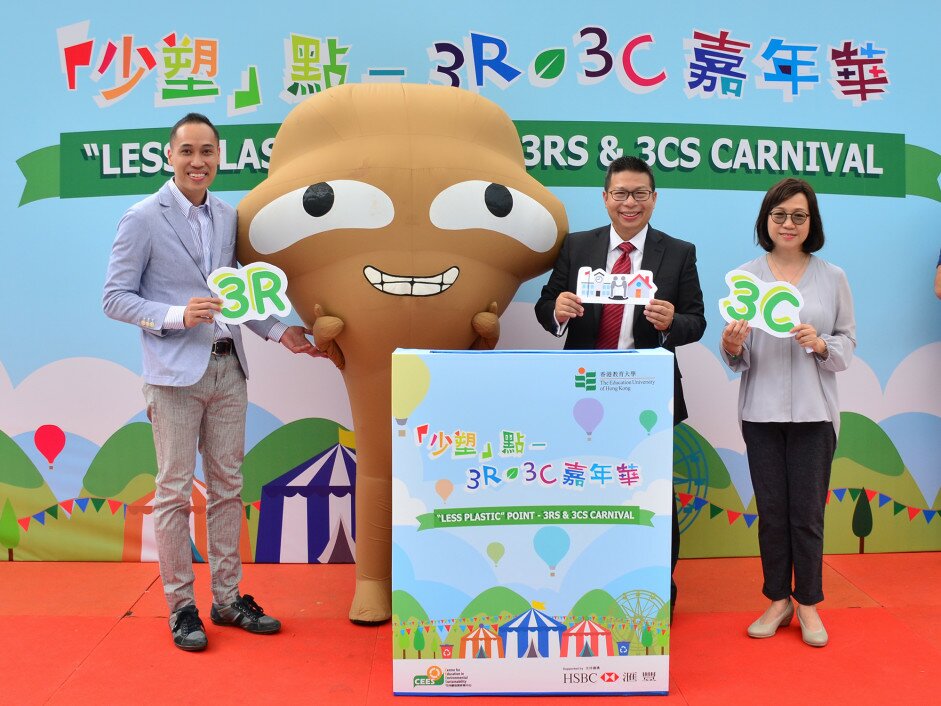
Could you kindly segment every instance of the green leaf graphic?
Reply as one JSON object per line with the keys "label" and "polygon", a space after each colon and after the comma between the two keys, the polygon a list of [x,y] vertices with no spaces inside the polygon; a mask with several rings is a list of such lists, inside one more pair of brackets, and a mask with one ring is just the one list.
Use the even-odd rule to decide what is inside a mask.
{"label": "green leaf graphic", "polygon": [[542,79],[548,81],[556,79],[561,75],[565,67],[565,60],[566,50],[563,48],[546,49],[538,55],[534,61],[534,66],[537,76]]}

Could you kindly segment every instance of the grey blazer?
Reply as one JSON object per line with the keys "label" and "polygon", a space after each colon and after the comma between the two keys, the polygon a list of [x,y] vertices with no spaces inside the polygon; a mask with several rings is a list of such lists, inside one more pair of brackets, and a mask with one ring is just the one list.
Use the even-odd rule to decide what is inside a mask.
{"label": "grey blazer", "polygon": [[[132,206],[120,220],[109,263],[103,297],[104,313],[111,318],[140,327],[143,353],[143,376],[146,382],[157,385],[186,386],[196,383],[204,374],[210,358],[215,326],[201,325],[188,329],[161,329],[170,306],[185,305],[191,297],[213,296],[188,223],[175,201],[167,183],[158,192]],[[236,210],[210,193],[208,197],[214,232],[210,271],[222,266],[235,267]],[[239,326],[229,326],[238,358],[247,378],[248,369]],[[248,322],[246,326],[264,338],[277,320],[270,317],[264,321]]]}

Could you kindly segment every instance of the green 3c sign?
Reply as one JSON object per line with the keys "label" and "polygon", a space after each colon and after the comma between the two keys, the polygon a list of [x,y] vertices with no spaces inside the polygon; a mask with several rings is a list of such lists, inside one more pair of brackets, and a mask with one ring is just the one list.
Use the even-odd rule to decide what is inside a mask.
{"label": "green 3c sign", "polygon": [[734,270],[726,274],[726,283],[729,288],[729,294],[719,301],[720,313],[727,322],[742,320],[748,321],[752,327],[760,329],[776,337],[788,337],[791,329],[800,323],[799,312],[803,305],[803,300],[798,289],[788,282],[764,282],[751,273],[741,270]]}

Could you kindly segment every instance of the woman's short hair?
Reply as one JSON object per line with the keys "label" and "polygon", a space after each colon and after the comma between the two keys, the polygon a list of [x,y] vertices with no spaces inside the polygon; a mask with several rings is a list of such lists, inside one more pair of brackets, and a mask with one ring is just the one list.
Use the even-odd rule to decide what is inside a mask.
{"label": "woman's short hair", "polygon": [[769,189],[764,198],[755,224],[756,242],[766,251],[771,252],[774,248],[774,243],[771,238],[768,229],[768,219],[772,210],[796,194],[804,194],[808,202],[809,218],[809,233],[802,246],[802,250],[807,253],[812,253],[818,251],[823,247],[825,240],[824,230],[815,193],[809,183],[802,179],[794,178],[786,178],[776,184]]}

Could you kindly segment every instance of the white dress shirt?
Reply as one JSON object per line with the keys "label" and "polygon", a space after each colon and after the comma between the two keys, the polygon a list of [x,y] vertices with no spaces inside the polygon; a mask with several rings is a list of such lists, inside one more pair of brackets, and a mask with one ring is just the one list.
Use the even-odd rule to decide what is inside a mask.
{"label": "white dress shirt", "polygon": [[[634,348],[633,327],[633,321],[635,305],[631,304],[622,305],[623,310],[621,326],[617,349],[623,350]],[[631,270],[634,274],[640,269],[649,225],[645,225],[643,229],[628,241],[636,248],[629,255],[631,262]],[[611,225],[609,232],[609,245],[605,270],[610,273],[622,253],[619,247],[624,241]],[[561,325],[556,319],[557,329],[557,336],[561,336],[565,333],[568,321]]]}

